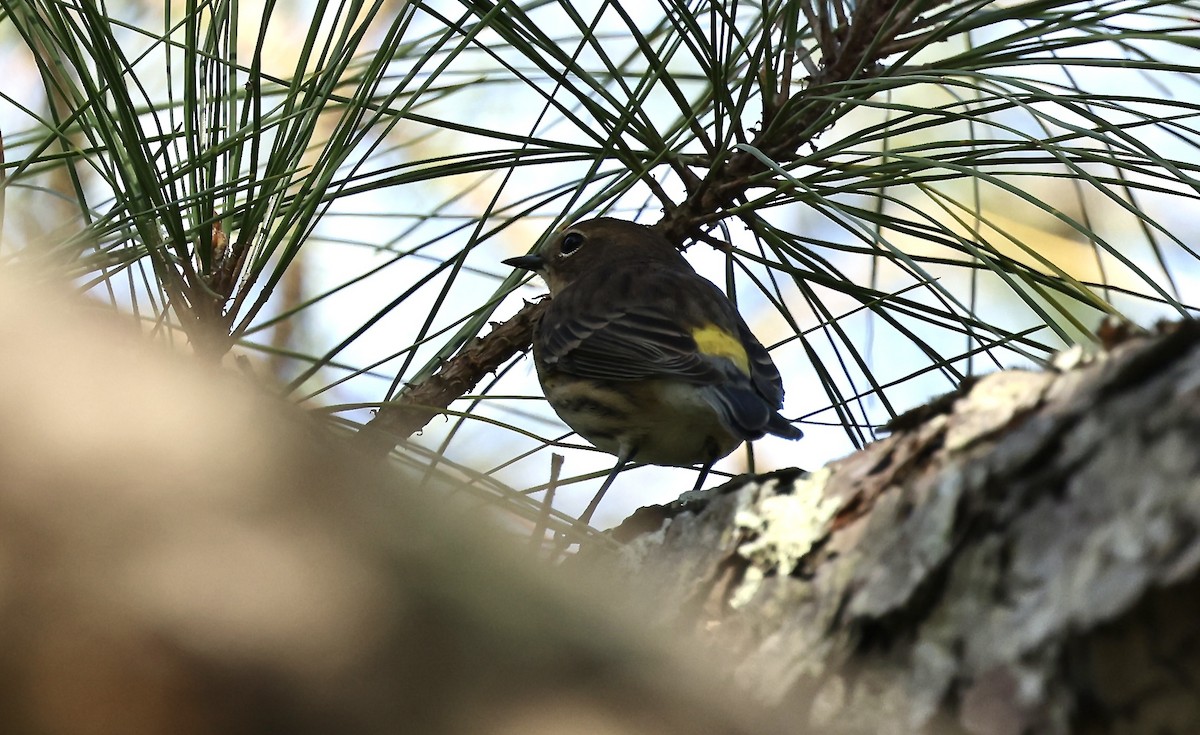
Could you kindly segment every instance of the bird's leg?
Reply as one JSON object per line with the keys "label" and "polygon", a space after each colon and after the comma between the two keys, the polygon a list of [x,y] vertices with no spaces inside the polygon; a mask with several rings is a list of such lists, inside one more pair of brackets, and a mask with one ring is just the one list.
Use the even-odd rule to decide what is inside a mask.
{"label": "bird's leg", "polygon": [[691,492],[695,492],[701,489],[711,469],[714,465],[718,458],[718,451],[713,439],[709,437],[707,444],[709,450],[710,458],[702,467],[696,482]]}
{"label": "bird's leg", "polygon": [[703,484],[706,479],[709,472],[715,463],[715,458],[705,463],[701,469],[696,482],[692,490],[693,493],[702,489]]}
{"label": "bird's leg", "polygon": [[591,518],[608,489],[617,476],[634,457],[637,451],[637,447],[622,445],[614,467],[605,480],[601,487],[578,520],[583,523],[589,523]]}

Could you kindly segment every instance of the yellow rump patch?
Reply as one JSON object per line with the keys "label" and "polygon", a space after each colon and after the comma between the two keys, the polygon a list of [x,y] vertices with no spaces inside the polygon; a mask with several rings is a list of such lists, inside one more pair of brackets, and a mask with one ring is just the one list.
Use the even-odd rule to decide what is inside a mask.
{"label": "yellow rump patch", "polygon": [[712,357],[724,357],[732,360],[743,373],[749,375],[750,371],[748,355],[740,340],[728,332],[713,324],[708,324],[693,329],[691,333],[701,353]]}

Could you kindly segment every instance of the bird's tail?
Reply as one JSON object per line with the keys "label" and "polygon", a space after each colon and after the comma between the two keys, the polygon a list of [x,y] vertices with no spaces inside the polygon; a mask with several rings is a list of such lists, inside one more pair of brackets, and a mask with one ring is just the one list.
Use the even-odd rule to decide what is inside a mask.
{"label": "bird's tail", "polygon": [[747,440],[756,440],[768,433],[790,439],[798,439],[803,436],[803,432],[782,416],[760,395],[748,385],[740,385],[731,382],[720,385],[710,386],[709,400],[719,412],[725,425]]}
{"label": "bird's tail", "polygon": [[784,417],[776,411],[772,411],[771,415],[766,427],[768,433],[788,439],[797,440],[803,437],[803,431],[798,428],[789,420]]}

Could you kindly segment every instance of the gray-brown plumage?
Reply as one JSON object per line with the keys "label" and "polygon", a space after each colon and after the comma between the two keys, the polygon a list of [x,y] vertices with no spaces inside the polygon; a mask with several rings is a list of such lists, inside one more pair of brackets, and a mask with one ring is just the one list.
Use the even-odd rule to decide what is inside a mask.
{"label": "gray-brown plumage", "polygon": [[569,426],[594,445],[617,456],[617,464],[582,519],[587,519],[619,470],[632,459],[667,465],[703,465],[698,488],[711,465],[747,441],[773,434],[798,440],[803,433],[780,415],[783,392],[781,377],[766,349],[758,342],[723,291],[696,273],[680,253],[664,237],[637,223],[600,217],[565,228],[539,253],[506,260],[505,264],[539,273],[548,283],[553,301],[535,331],[533,343],[535,365],[548,402]]}

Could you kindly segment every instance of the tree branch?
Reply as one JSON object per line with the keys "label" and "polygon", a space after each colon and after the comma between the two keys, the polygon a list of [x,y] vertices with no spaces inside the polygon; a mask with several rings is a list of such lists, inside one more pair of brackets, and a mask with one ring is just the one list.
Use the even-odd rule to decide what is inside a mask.
{"label": "tree branch", "polygon": [[[822,47],[836,49],[807,86],[774,108],[780,113],[765,121],[751,146],[776,161],[787,161],[811,136],[810,130],[839,102],[831,101],[830,88],[872,73],[878,58],[911,24],[916,8],[898,0],[870,0],[860,3],[836,44],[822,38]],[[363,431],[362,442],[372,454],[387,453],[397,442],[419,430],[435,415],[518,352],[529,348],[533,326],[545,307],[541,304],[532,304],[451,359],[424,384],[407,387],[394,401],[382,407]],[[740,150],[717,162],[701,184],[690,182],[688,198],[677,207],[668,207],[668,214],[653,227],[677,246],[701,234],[705,225],[721,218],[724,210],[754,186],[769,185],[760,178],[771,170],[751,152]],[[792,49],[780,48],[779,53],[793,53]]]}
{"label": "tree branch", "polygon": [[418,431],[443,409],[474,387],[483,376],[494,371],[518,353],[529,349],[533,327],[548,305],[548,300],[528,303],[508,321],[494,324],[492,332],[468,345],[423,383],[406,386],[392,402],[381,406],[376,415],[358,435],[359,448],[373,456],[384,456],[400,441]]}

